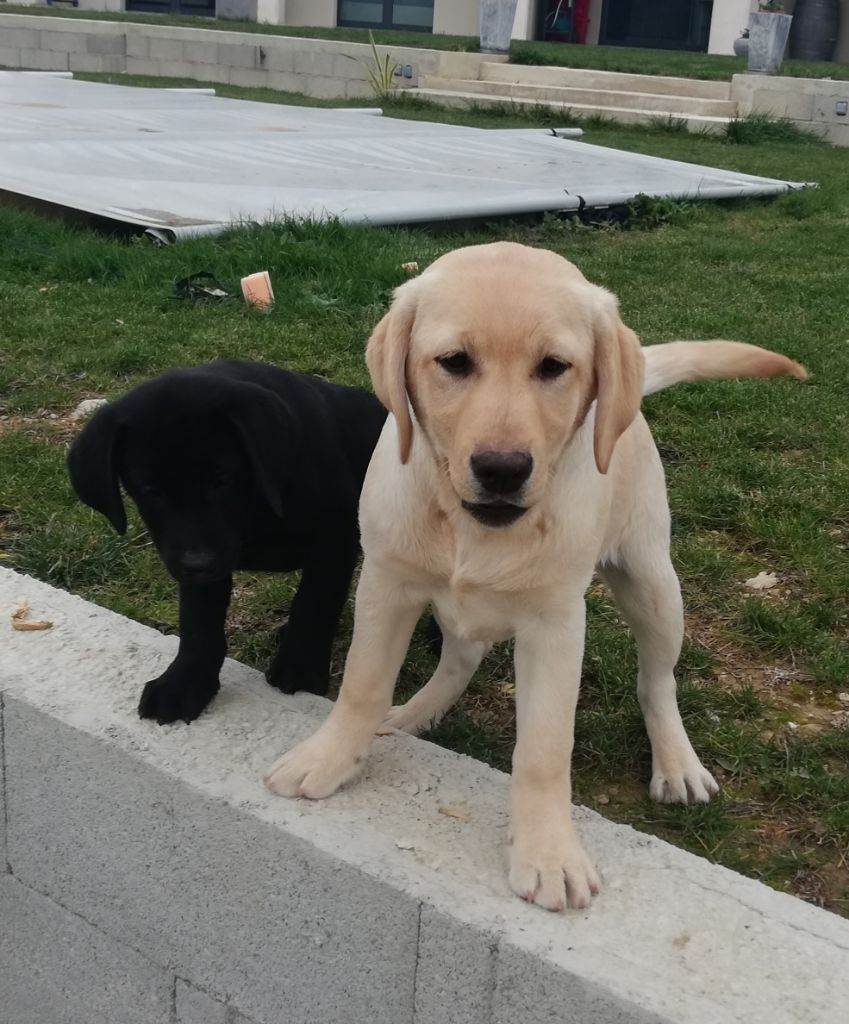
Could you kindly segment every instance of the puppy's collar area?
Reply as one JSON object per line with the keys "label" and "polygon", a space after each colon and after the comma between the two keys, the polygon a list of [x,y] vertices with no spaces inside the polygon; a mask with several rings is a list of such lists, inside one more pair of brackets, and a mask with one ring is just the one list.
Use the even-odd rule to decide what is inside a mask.
{"label": "puppy's collar area", "polygon": [[528,508],[502,501],[474,503],[463,500],[462,507],[480,524],[490,527],[503,527],[510,526],[525,514]]}

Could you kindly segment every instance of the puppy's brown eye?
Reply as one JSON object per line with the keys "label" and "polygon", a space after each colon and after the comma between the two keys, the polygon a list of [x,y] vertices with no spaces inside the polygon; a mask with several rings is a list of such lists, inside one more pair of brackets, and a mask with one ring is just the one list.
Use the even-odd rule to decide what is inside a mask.
{"label": "puppy's brown eye", "polygon": [[471,373],[473,366],[472,360],[467,353],[461,351],[444,356],[437,357],[436,361],[441,367],[454,376],[463,377]]}
{"label": "puppy's brown eye", "polygon": [[536,375],[543,380],[550,380],[555,379],[561,376],[569,369],[571,364],[555,357],[545,357],[539,364],[536,369]]}

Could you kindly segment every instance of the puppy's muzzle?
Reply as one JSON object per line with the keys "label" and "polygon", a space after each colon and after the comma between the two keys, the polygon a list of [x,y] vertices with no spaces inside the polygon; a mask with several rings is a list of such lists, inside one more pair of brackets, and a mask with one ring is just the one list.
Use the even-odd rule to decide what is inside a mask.
{"label": "puppy's muzzle", "polygon": [[470,458],[470,466],[481,500],[475,503],[463,501],[463,507],[477,520],[486,526],[506,526],[516,521],[527,510],[519,503],[522,490],[533,470],[533,458],[528,451],[514,450],[510,451],[484,451],[473,454]]}

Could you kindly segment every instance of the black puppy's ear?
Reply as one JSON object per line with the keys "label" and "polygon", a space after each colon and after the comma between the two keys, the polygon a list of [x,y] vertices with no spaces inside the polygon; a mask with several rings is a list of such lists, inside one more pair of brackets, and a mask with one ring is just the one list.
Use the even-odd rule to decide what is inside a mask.
{"label": "black puppy's ear", "polygon": [[117,469],[118,427],[114,409],[109,405],[95,413],[72,444],[67,457],[67,464],[72,486],[80,500],[105,516],[117,532],[122,535],[126,532],[127,520],[121,496]]}
{"label": "black puppy's ear", "polygon": [[291,434],[294,422],[290,409],[278,395],[260,386],[246,382],[241,389],[240,399],[230,412],[230,417],[243,443],[251,463],[255,478],[260,491],[276,515],[282,516],[283,504],[281,468],[291,443]]}

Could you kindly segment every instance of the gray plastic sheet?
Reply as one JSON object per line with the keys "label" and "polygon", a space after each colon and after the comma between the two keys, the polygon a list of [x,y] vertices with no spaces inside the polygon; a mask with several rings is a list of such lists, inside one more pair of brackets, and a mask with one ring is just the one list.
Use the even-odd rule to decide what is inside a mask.
{"label": "gray plastic sheet", "polygon": [[604,207],[628,202],[640,193],[659,197],[714,199],[775,194],[804,185],[605,148],[559,136],[547,129],[492,130],[382,117],[379,111],[300,107],[222,98],[209,89],[185,90],[147,89],[78,81],[66,75],[0,71],[0,197],[28,199],[152,233],[169,242],[189,235],[217,233],[238,222],[260,222],[284,217],[311,218],[337,217],[343,221],[396,224]]}

